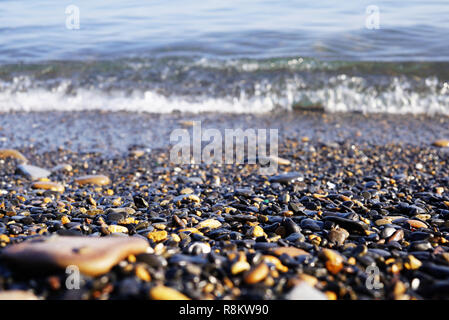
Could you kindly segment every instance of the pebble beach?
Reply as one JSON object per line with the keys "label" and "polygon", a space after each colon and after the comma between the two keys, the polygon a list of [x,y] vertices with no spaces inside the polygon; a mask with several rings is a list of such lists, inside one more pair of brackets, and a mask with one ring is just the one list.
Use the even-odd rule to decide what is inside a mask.
{"label": "pebble beach", "polygon": [[[129,299],[180,300],[303,299],[400,299],[411,300],[448,298],[449,254],[449,119],[445,117],[344,114],[329,114],[317,112],[294,112],[282,115],[184,115],[176,114],[158,115],[125,113],[83,112],[77,113],[46,112],[42,113],[4,113],[0,120],[0,299]],[[277,128],[279,132],[279,167],[275,175],[262,175],[257,164],[174,164],[170,162],[169,132],[178,127],[189,128],[189,121],[200,120],[207,127]],[[80,274],[79,282],[73,282],[73,265]]]}

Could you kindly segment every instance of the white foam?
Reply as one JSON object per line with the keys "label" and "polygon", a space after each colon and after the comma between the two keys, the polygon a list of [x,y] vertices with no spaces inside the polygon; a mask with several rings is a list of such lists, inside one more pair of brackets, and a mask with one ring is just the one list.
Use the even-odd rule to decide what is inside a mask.
{"label": "white foam", "polygon": [[394,113],[399,114],[411,113],[416,114],[442,114],[449,115],[449,91],[447,86],[438,86],[430,81],[429,86],[423,93],[412,91],[407,81],[393,80],[391,86],[380,92],[363,85],[363,79],[354,77],[348,79],[340,76],[329,79],[329,84],[317,89],[308,88],[293,82],[288,84],[281,90],[274,91],[270,84],[262,81],[255,85],[254,95],[248,97],[243,94],[237,97],[230,96],[218,97],[202,96],[198,97],[184,96],[166,96],[150,90],[144,91],[136,91],[130,94],[118,89],[107,91],[96,88],[91,89],[83,88],[77,88],[73,94],[67,94],[67,89],[71,82],[63,82],[55,88],[48,89],[38,85],[33,87],[27,79],[21,79],[23,86],[14,86],[0,85],[0,112],[21,111],[79,111],[92,110],[167,113],[175,111],[198,113],[203,112],[234,113],[265,113],[279,107],[289,111],[293,104],[304,97],[313,102],[320,102],[328,112]]}

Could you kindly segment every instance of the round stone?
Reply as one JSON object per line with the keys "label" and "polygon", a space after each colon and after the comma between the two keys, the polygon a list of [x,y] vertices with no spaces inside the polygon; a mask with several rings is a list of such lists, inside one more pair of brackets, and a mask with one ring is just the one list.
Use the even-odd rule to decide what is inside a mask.
{"label": "round stone", "polygon": [[106,185],[111,183],[110,178],[104,175],[85,175],[87,176],[82,176],[75,179],[75,182],[80,185],[96,185],[101,186]]}

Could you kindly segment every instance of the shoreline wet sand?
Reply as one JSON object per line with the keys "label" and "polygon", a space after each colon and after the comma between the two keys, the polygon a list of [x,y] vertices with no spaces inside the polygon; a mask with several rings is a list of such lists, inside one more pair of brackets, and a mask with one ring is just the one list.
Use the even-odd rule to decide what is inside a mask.
{"label": "shoreline wet sand", "polygon": [[[0,290],[28,290],[41,299],[121,299],[125,298],[158,299],[306,299],[313,293],[314,297],[333,299],[414,299],[447,298],[449,267],[449,188],[448,147],[431,145],[438,139],[449,138],[449,118],[424,116],[300,113],[264,115],[197,115],[175,114],[159,115],[124,113],[81,112],[77,113],[47,112],[43,113],[7,113],[0,116],[1,181],[0,193]],[[174,165],[169,162],[169,134],[187,120],[201,120],[203,128],[279,128],[279,156],[288,160],[289,164],[280,164],[277,176],[260,175],[257,165]],[[65,268],[73,264],[83,271],[79,290],[67,289]],[[97,237],[107,241],[120,239],[115,249]],[[27,163],[47,170],[24,166],[25,158]],[[77,236],[91,240],[80,244]],[[127,242],[130,237],[137,243],[131,247]],[[103,258],[100,264],[92,252]]]}

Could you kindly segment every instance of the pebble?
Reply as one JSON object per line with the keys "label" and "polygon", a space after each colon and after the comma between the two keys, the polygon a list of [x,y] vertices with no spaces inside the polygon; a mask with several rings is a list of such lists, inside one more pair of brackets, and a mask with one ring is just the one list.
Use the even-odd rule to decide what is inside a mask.
{"label": "pebble", "polygon": [[49,271],[54,268],[60,268],[64,269],[70,265],[76,265],[83,274],[94,276],[102,275],[107,272],[120,261],[124,259],[131,254],[137,254],[145,252],[148,244],[145,240],[132,237],[123,238],[107,237],[98,238],[94,237],[74,237],[54,236],[41,241],[37,240],[27,241],[9,246],[2,251],[2,257],[19,268],[32,271],[42,270]]}
{"label": "pebble", "polygon": [[289,184],[297,181],[301,181],[303,180],[303,176],[301,173],[295,172],[289,172],[287,173],[286,173],[270,177],[270,182],[272,183],[276,183]]}
{"label": "pebble", "polygon": [[293,288],[285,297],[288,300],[328,300],[328,299],[327,295],[318,290],[312,286],[311,286],[304,281],[302,281]]}
{"label": "pebble", "polygon": [[196,227],[197,229],[208,228],[214,229],[219,228],[222,224],[221,222],[215,219],[206,219],[197,224]]}
{"label": "pebble", "polygon": [[28,161],[26,157],[21,153],[17,150],[11,149],[0,149],[0,158],[2,159],[13,158],[21,161],[26,163]]}
{"label": "pebble", "polygon": [[108,227],[108,231],[112,233],[128,233],[128,228],[124,227],[125,226],[113,225],[109,225]]}
{"label": "pebble", "polygon": [[154,300],[191,300],[190,298],[175,289],[161,285],[159,285],[150,289],[149,294],[151,299]]}
{"label": "pebble", "polygon": [[34,189],[50,190],[53,191],[63,193],[65,189],[63,185],[53,182],[47,181],[49,182],[40,181],[42,182],[35,182],[30,186]]}
{"label": "pebble", "polygon": [[209,244],[208,243],[200,242],[194,242],[189,246],[188,251],[189,253],[197,255],[206,254],[210,253],[211,252],[211,248]]}
{"label": "pebble", "polygon": [[449,140],[445,139],[440,139],[435,141],[431,144],[434,146],[443,148],[444,147],[449,147]]}
{"label": "pebble", "polygon": [[150,232],[147,234],[147,238],[151,240],[156,243],[159,242],[163,241],[167,239],[168,235],[167,231],[163,230],[161,231],[156,231]]}
{"label": "pebble", "polygon": [[29,291],[19,290],[8,290],[4,291],[0,291],[0,300],[39,300],[39,299],[36,295]]}
{"label": "pebble", "polygon": [[326,266],[327,270],[333,274],[337,274],[343,267],[343,263],[345,260],[337,251],[324,248],[320,253],[322,257],[326,260]]}
{"label": "pebble", "polygon": [[302,249],[294,247],[279,247],[273,250],[272,250],[274,254],[279,256],[283,254],[286,254],[291,257],[294,258],[298,257],[299,256],[308,255],[310,254],[306,251]]}
{"label": "pebble", "polygon": [[102,186],[107,185],[111,183],[110,178],[104,175],[86,175],[79,177],[75,178],[75,182],[80,185],[93,185]]}
{"label": "pebble", "polygon": [[406,223],[410,225],[412,227],[416,229],[422,228],[426,228],[428,227],[425,223],[418,220],[407,220]]}
{"label": "pebble", "polygon": [[35,180],[43,178],[47,178],[51,173],[50,171],[33,165],[25,164],[19,164],[17,168],[17,173],[22,175],[32,180]]}
{"label": "pebble", "polygon": [[419,269],[422,265],[422,262],[418,259],[413,256],[414,255],[409,255],[406,262],[404,264],[405,268],[409,270],[415,270]]}
{"label": "pebble", "polygon": [[338,245],[343,245],[346,240],[349,236],[349,233],[344,229],[340,228],[338,229],[333,229],[329,231],[328,236],[329,241]]}
{"label": "pebble", "polygon": [[254,268],[246,275],[244,279],[245,283],[250,284],[254,284],[262,281],[267,277],[269,273],[269,269],[267,265],[264,263],[260,263],[259,265]]}

